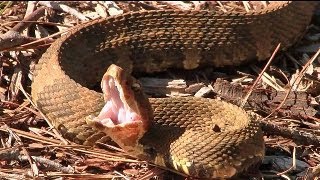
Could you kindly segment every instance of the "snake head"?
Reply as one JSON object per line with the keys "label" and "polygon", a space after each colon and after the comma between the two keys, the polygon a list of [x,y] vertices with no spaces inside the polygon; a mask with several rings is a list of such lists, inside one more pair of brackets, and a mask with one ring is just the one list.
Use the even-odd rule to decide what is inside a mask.
{"label": "snake head", "polygon": [[142,90],[141,86],[138,81],[121,68],[115,65],[111,65],[107,70],[102,79],[101,83],[105,104],[97,117],[89,116],[86,120],[89,125],[99,130],[104,132],[108,135],[122,148],[132,155],[140,156],[144,154],[140,148],[138,144],[139,139],[144,135],[149,126],[150,119],[153,118],[152,108]]}

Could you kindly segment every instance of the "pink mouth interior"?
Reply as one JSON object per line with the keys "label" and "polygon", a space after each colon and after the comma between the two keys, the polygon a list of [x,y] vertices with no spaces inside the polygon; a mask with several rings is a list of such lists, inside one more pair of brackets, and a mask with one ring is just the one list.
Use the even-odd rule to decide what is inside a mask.
{"label": "pink mouth interior", "polygon": [[127,101],[119,97],[124,97],[123,94],[121,87],[117,86],[115,80],[111,77],[107,79],[103,79],[102,85],[102,89],[104,93],[106,104],[105,104],[97,118],[103,125],[109,126],[113,126],[118,124],[131,123],[135,121],[140,121],[140,116],[130,108],[128,104],[124,101]]}

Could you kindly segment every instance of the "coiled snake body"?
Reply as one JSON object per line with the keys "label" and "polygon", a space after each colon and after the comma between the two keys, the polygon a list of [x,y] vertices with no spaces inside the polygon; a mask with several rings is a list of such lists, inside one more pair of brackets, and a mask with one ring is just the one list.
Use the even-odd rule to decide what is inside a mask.
{"label": "coiled snake body", "polygon": [[[284,50],[301,37],[311,19],[315,6],[313,2],[276,2],[261,11],[250,13],[226,13],[203,11],[186,11],[160,10],[129,13],[90,22],[84,25],[75,27],[72,31],[55,41],[42,57],[35,68],[32,86],[32,98],[39,108],[62,134],[77,143],[89,145],[104,138],[106,133],[125,150],[138,157],[165,166],[172,167],[191,176],[209,178],[231,177],[252,165],[264,157],[264,144],[259,123],[253,120],[240,108],[222,101],[199,98],[149,98],[150,103],[145,99],[138,84],[127,84],[133,82],[132,77],[116,72],[116,68],[112,67],[105,76],[103,88],[109,89],[112,93],[103,95],[93,90],[93,86],[100,80],[109,65],[116,64],[130,72],[150,72],[163,71],[169,68],[177,68],[192,69],[209,65],[215,67],[237,65],[253,60],[263,60],[268,58],[279,42]],[[114,118],[108,118],[100,111],[106,107],[109,101],[118,106],[124,113],[105,110]],[[89,115],[98,116],[93,120],[88,120]],[[124,116],[132,120],[127,121],[119,116]],[[113,93],[118,99],[110,99]],[[125,103],[118,101],[123,99]]]}

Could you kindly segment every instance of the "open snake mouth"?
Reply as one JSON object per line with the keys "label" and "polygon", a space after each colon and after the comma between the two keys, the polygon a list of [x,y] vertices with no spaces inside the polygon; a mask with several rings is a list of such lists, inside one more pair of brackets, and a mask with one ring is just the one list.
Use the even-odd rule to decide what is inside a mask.
{"label": "open snake mouth", "polygon": [[[127,99],[124,97],[129,96],[133,96],[129,94],[126,95],[123,93],[128,92],[122,88],[119,83],[113,77],[109,76],[106,77],[101,81],[102,90],[104,94],[105,104],[101,111],[96,120],[98,120],[101,124],[105,126],[110,127],[121,124],[123,125],[128,123],[132,123],[136,121],[141,121],[141,117],[136,110],[137,110],[137,108],[134,103],[127,102],[131,100],[131,98]],[[134,107],[129,107],[131,106],[128,104],[130,104]]]}
{"label": "open snake mouth", "polygon": [[140,85],[133,77],[127,74],[125,70],[115,65],[111,65],[102,78],[101,85],[105,102],[104,106],[97,117],[91,116],[86,117],[86,123],[90,126],[104,132],[108,135],[121,147],[129,152],[133,152],[138,156],[143,155],[142,151],[137,151],[138,140],[144,135],[149,126],[150,120],[153,116],[151,106],[147,98],[145,97]]}
{"label": "open snake mouth", "polygon": [[150,121],[153,117],[152,108],[147,98],[145,97],[140,85],[132,76],[128,75],[126,71],[115,65],[110,65],[110,66],[102,78],[101,85],[105,102],[104,106],[97,117],[89,116],[85,119],[88,125],[105,133],[109,136],[122,148],[134,156],[142,158],[146,158],[143,146],[139,145],[139,141],[143,136],[149,127]]}

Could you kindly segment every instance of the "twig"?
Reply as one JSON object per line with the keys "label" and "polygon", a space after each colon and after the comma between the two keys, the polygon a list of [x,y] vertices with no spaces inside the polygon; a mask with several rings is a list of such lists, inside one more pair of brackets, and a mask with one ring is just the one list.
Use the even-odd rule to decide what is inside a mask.
{"label": "twig", "polygon": [[11,148],[1,149],[0,152],[0,159],[3,160],[9,160],[16,159],[16,156],[17,158],[20,154],[19,150],[16,146],[15,148]]}
{"label": "twig", "polygon": [[21,145],[24,145],[23,144],[19,136],[18,136],[12,131],[11,130],[8,126],[5,125],[6,130],[15,138],[18,144],[22,146],[22,148],[21,146],[22,151],[25,155],[27,160],[28,160],[31,167],[32,173],[33,173],[33,177],[37,177],[39,173],[39,170],[37,166],[26,149],[26,148]]}
{"label": "twig", "polygon": [[292,170],[295,170],[296,168],[296,148],[294,147],[293,151],[292,166],[288,169],[282,172],[277,174],[277,175],[281,176],[279,175],[283,175],[288,172]]}
{"label": "twig", "polygon": [[10,30],[8,31],[4,34],[0,35],[0,51],[5,49],[13,47],[19,45],[31,42],[37,40],[37,38],[29,37],[24,36],[20,35],[20,31],[21,32],[32,24],[31,22],[25,22],[28,21],[33,21],[37,20],[44,15],[45,9],[47,9],[43,7],[38,9],[29,15],[23,20],[17,24]]}
{"label": "twig", "polygon": [[[276,80],[269,75],[268,73],[264,72],[263,73],[262,79],[263,81],[264,82],[273,88],[278,91],[285,91],[285,89],[281,87],[281,86],[277,84]],[[258,67],[254,65],[250,65],[250,66],[254,71],[258,73],[261,72],[259,68]]]}
{"label": "twig", "polygon": [[[123,156],[129,156],[130,158],[130,155],[122,153],[114,153],[107,151],[103,150],[90,147],[81,145],[60,145],[61,143],[60,141],[53,139],[36,135],[35,135],[31,133],[12,128],[10,128],[10,130],[23,137],[29,139],[37,141],[45,144],[49,144],[52,146],[58,147],[66,149],[72,148],[73,151],[81,152],[86,154],[89,156],[99,158],[104,160],[113,161],[137,163],[142,161],[140,161],[126,158]],[[0,131],[4,132],[8,132],[8,130],[4,128],[0,127]],[[120,155],[122,156],[124,157],[120,157]],[[117,158],[114,157],[116,156]]]}
{"label": "twig", "polygon": [[221,9],[223,12],[227,12],[227,11],[224,6],[220,1],[216,1],[221,8]]}
{"label": "twig", "polygon": [[[41,175],[46,178],[51,177],[57,177],[57,176],[62,177],[66,177],[65,179],[96,179],[94,180],[100,179],[104,179],[102,180],[109,179],[117,179],[118,176],[107,174],[91,174],[87,173],[75,174],[57,173],[58,172],[47,172],[44,174]],[[66,178],[69,177],[71,178]]]}
{"label": "twig", "polygon": [[58,4],[57,2],[49,1],[39,1],[38,3],[41,5],[57,10],[65,12],[70,14],[73,15],[79,19],[83,21],[88,21],[89,19],[84,15],[75,9],[63,4]]}
{"label": "twig", "polygon": [[[10,128],[10,130],[14,132],[20,136],[25,138],[40,142],[45,144],[49,144],[54,145],[59,144],[62,142],[54,139],[52,139],[48,138],[35,135],[34,134],[19,130],[18,129]],[[0,127],[0,131],[5,132],[9,132],[4,128]]]}
{"label": "twig", "polygon": [[71,30],[70,29],[66,29],[66,30],[52,34],[52,35],[39,39],[37,39],[34,41],[24,44],[22,44],[18,47],[9,48],[1,49],[0,47],[0,51],[6,51],[19,50],[23,50],[28,48],[35,47],[42,45],[51,45],[48,43],[51,43],[55,41],[49,38],[54,37],[55,37],[62,34],[67,32]]}
{"label": "twig", "polygon": [[28,1],[27,8],[25,14],[24,19],[28,16],[33,13],[36,6],[36,1]]}
{"label": "twig", "polygon": [[132,4],[134,4],[140,6],[146,10],[155,10],[159,9],[159,8],[148,4],[142,1],[128,1]]}
{"label": "twig", "polygon": [[316,54],[304,65],[301,71],[295,80],[292,85],[293,88],[295,84],[298,87],[301,82],[301,81],[303,77],[303,76],[307,70],[310,65],[315,61],[318,56],[320,52],[320,48],[319,48]]}
{"label": "twig", "polygon": [[190,10],[191,8],[192,7],[188,4],[182,1],[162,1],[162,3],[169,5],[172,7],[176,8],[180,10]]}
{"label": "twig", "polygon": [[[33,161],[42,165],[46,165],[47,168],[51,170],[56,170],[65,173],[74,173],[74,169],[71,167],[70,166],[66,167],[60,164],[50,160],[42,157],[32,156],[31,157]],[[29,160],[29,157],[25,155],[20,155],[19,149],[17,148],[9,148],[4,151],[0,151],[0,159],[3,160],[8,160],[8,161],[12,160],[27,161]]]}
{"label": "twig", "polygon": [[11,101],[16,101],[20,93],[19,94],[19,89],[16,85],[20,83],[23,83],[24,78],[21,67],[19,66],[15,66],[14,69],[13,75],[12,75],[8,90],[8,92],[9,92],[7,96],[8,96],[7,99]]}
{"label": "twig", "polygon": [[109,149],[118,151],[124,153],[126,152],[122,149],[117,147],[111,146],[111,145],[98,142],[95,143],[98,144],[105,147],[105,148],[109,148]]}
{"label": "twig", "polygon": [[126,180],[131,180],[129,178],[122,174],[117,171],[114,171],[115,174],[119,174],[118,175]]}
{"label": "twig", "polygon": [[[279,176],[277,175],[274,175],[264,174],[264,177],[270,179],[279,179]],[[287,180],[292,180],[286,175],[282,174],[280,177],[281,177]],[[273,173],[277,174],[278,172],[273,170],[269,170],[268,173]]]}
{"label": "twig", "polygon": [[262,124],[262,128],[265,133],[272,135],[278,135],[287,138],[291,139],[298,142],[302,144],[306,144],[311,145],[320,146],[320,137],[316,135],[310,134],[312,133],[307,133],[300,130],[291,129],[284,127],[279,126],[274,123],[272,123],[265,121],[260,121]]}
{"label": "twig", "polygon": [[174,169],[162,166],[157,165],[155,164],[151,164],[151,165],[160,169],[161,169],[172,172],[179,175],[184,177],[188,177],[189,176],[181,172]]}
{"label": "twig", "polygon": [[275,55],[278,51],[280,48],[281,44],[280,42],[274,51],[272,55],[263,69],[256,80],[255,80],[254,84],[253,84],[248,92],[244,98],[240,106],[240,107],[244,107],[244,106],[246,103],[253,90],[257,84],[260,80],[263,74],[269,66],[272,61],[273,60]]}
{"label": "twig", "polygon": [[279,110],[284,104],[291,91],[293,87],[294,84],[295,86],[296,81],[298,81],[297,86],[298,86],[301,81],[302,78],[301,78],[309,66],[310,65],[311,65],[318,56],[320,53],[320,48],[319,48],[315,55],[306,63],[297,77],[297,79],[296,77],[293,83],[292,83],[293,85],[288,88],[286,92],[286,95],[283,100],[278,106],[278,107],[271,112],[268,116],[264,117],[261,121],[263,121],[270,117],[273,114]]}
{"label": "twig", "polygon": [[123,10],[120,8],[119,7],[115,2],[111,1],[105,1],[102,3],[105,8],[107,8],[107,10],[110,16],[118,15],[123,13]]}
{"label": "twig", "polygon": [[2,1],[0,5],[4,4],[2,3],[7,3],[4,8],[0,10],[0,15],[10,6],[12,5],[12,1]]}
{"label": "twig", "polygon": [[267,6],[267,2],[265,1],[260,1],[264,7],[265,9]]}
{"label": "twig", "polygon": [[192,2],[194,6],[194,10],[200,10],[201,9],[201,5],[202,6],[207,2],[203,1],[190,1]]}
{"label": "twig", "polygon": [[243,4],[247,13],[248,12],[250,11],[250,3],[249,5],[248,1],[242,1]]}
{"label": "twig", "polygon": [[312,120],[317,122],[320,123],[320,119],[315,117],[309,116],[307,116],[307,118],[312,119]]}
{"label": "twig", "polygon": [[31,112],[36,115],[40,115],[38,112],[30,108],[25,106],[21,106],[21,104],[18,104],[14,102],[10,101],[6,101],[2,100],[2,102],[0,99],[0,103],[2,103],[12,105],[16,107],[16,108],[20,107],[18,108],[22,107],[20,108],[25,109]]}
{"label": "twig", "polygon": [[10,179],[27,179],[28,176],[24,174],[19,175],[21,174],[8,173],[0,172],[0,176],[1,178]]}
{"label": "twig", "polygon": [[[50,160],[42,157],[32,156],[30,157],[36,162],[42,165],[46,165],[47,168],[51,170],[55,170],[64,173],[74,173],[75,170],[70,166],[66,167],[60,164]],[[17,158],[21,161],[25,161],[29,158],[26,156],[20,156]]]}
{"label": "twig", "polygon": [[26,22],[24,21],[33,21],[37,20],[41,17],[45,15],[44,14],[46,9],[45,7],[41,7],[39,8],[26,17],[19,23],[16,25],[11,29],[12,31],[21,32],[25,29],[29,27],[32,23]]}
{"label": "twig", "polygon": [[158,168],[154,168],[150,170],[143,175],[139,177],[137,177],[141,180],[146,180],[150,179],[155,176],[157,176],[165,172],[164,171],[164,170]]}
{"label": "twig", "polygon": [[59,26],[64,27],[69,27],[67,28],[73,27],[73,26],[65,24],[50,22],[34,21],[35,20],[31,21],[33,20],[30,21],[23,20],[19,21],[14,21],[6,22],[0,25],[3,26],[10,25],[10,24],[22,22],[27,22],[36,24],[45,25]]}
{"label": "twig", "polygon": [[37,38],[31,37],[21,36],[20,33],[19,33],[15,31],[9,30],[4,34],[0,35],[0,51],[17,46],[22,44],[31,42],[37,40]]}

